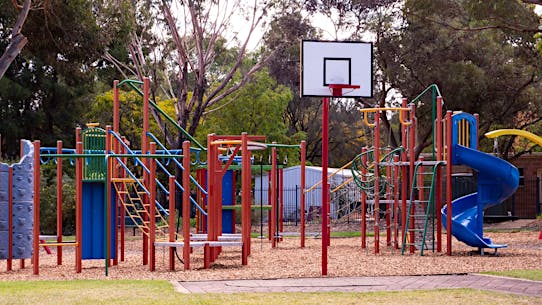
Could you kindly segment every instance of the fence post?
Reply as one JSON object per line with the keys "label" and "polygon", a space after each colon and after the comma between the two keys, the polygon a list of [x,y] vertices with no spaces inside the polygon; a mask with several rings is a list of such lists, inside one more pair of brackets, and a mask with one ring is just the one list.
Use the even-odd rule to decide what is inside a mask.
{"label": "fence post", "polygon": [[298,185],[295,185],[295,218],[295,224],[296,228],[298,224],[298,189],[299,189]]}
{"label": "fence post", "polygon": [[536,215],[534,216],[539,217],[537,216],[541,214],[541,210],[540,193],[540,178],[538,177],[536,177]]}

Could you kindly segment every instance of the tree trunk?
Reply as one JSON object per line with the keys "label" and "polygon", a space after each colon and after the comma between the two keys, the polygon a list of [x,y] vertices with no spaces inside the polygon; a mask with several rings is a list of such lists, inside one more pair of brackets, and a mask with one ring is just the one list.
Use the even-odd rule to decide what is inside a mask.
{"label": "tree trunk", "polygon": [[[12,31],[11,40],[7,48],[4,52],[0,59],[0,79],[2,78],[10,65],[21,51],[27,42],[27,38],[21,34],[21,30],[24,23],[27,17],[31,4],[31,0],[25,0],[22,7]],[[15,6],[16,4],[15,0],[14,2]]]}
{"label": "tree trunk", "polygon": [[27,38],[21,34],[17,34],[11,41],[4,53],[0,58],[0,79],[2,78],[10,65],[21,51],[27,42]]}

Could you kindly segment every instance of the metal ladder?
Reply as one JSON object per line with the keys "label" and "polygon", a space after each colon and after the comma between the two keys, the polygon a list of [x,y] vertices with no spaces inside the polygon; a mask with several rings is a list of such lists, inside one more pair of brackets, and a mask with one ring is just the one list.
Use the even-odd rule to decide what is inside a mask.
{"label": "metal ladder", "polygon": [[[406,228],[402,243],[402,256],[407,249],[419,249],[421,257],[425,249],[429,250],[434,249],[434,219],[433,215],[437,215],[434,207],[435,197],[435,188],[437,181],[435,180],[438,167],[445,165],[445,161],[417,161],[414,171],[410,198],[408,205],[405,227]],[[428,235],[428,228],[431,228],[431,234]],[[425,167],[429,170],[424,171]],[[430,192],[426,195],[427,190]]]}

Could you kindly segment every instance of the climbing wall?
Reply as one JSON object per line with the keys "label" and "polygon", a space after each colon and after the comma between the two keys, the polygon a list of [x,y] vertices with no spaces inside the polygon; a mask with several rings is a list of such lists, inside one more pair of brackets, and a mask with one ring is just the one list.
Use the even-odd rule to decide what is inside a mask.
{"label": "climbing wall", "polygon": [[[33,200],[34,196],[33,191],[33,146],[31,141],[23,140],[23,156],[20,162],[10,165],[4,163],[0,163],[0,259],[8,259],[9,229],[9,219],[12,218],[12,233],[13,259],[31,258],[32,254],[33,224]],[[12,190],[12,215],[8,215],[9,211],[9,168],[12,167],[12,181],[13,185]]]}

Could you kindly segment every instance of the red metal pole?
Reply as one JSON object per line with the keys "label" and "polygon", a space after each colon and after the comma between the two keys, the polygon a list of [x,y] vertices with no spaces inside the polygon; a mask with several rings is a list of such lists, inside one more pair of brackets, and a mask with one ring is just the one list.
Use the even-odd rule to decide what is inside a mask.
{"label": "red metal pole", "polygon": [[[284,201],[283,180],[283,169],[278,169],[278,176],[279,180],[278,185],[279,208],[279,227],[278,229],[281,234],[284,230],[283,229],[284,207]],[[278,241],[282,241],[282,235],[278,240]]]}
{"label": "red metal pole", "polygon": [[[301,141],[300,147],[301,151],[301,171],[300,192],[301,190],[300,197],[301,205],[300,209],[300,213],[301,219],[300,218],[301,226],[301,248],[305,247],[305,195],[306,173],[306,141]],[[263,177],[260,178],[263,179]]]}
{"label": "red metal pole", "polygon": [[[120,206],[119,205],[120,212],[119,210],[120,220],[120,257],[121,261],[125,261],[125,220],[126,212],[123,206]],[[120,147],[120,151],[122,154],[126,154],[126,149],[122,144]],[[121,170],[119,174],[119,178],[124,178],[126,174],[124,170]],[[122,159],[124,164],[127,164],[127,158],[125,157],[123,158]],[[127,144],[127,140],[123,136],[122,139],[123,143]],[[121,185],[122,189],[124,190],[124,185]],[[118,201],[120,205],[119,198],[117,198],[117,203]],[[121,195],[124,196],[126,195]]]}
{"label": "red metal pole", "polygon": [[[77,157],[76,160],[76,241],[77,245],[75,250],[76,250],[75,264],[76,266],[76,273],[81,273],[82,269],[82,189],[83,167],[83,157]],[[83,154],[83,144],[79,140],[76,144],[76,154]],[[76,128],[80,131],[76,134],[80,135],[81,128]]]}
{"label": "red metal pole", "polygon": [[[24,142],[22,141],[20,141],[20,158],[22,159],[24,155]],[[23,258],[24,259],[20,259],[20,269],[24,269],[25,267],[25,259]],[[0,148],[1,146],[1,138],[0,140]],[[1,154],[1,148],[0,150],[0,156]],[[1,160],[1,155],[0,158]]]}
{"label": "red metal pole", "polygon": [[374,144],[374,175],[375,179],[374,194],[374,232],[375,254],[379,254],[380,236],[379,228],[380,216],[380,178],[379,170],[380,166],[379,164],[380,160],[380,111],[375,111],[375,121]]}
{"label": "red metal pole", "polygon": [[[415,161],[416,135],[416,127],[415,108],[415,104],[410,104],[410,118],[411,124],[410,128],[409,151],[409,170],[410,182],[409,189],[411,190],[413,189]],[[414,246],[410,246],[410,252],[413,253],[414,251]],[[413,241],[413,233],[411,233],[410,238],[411,244]],[[412,217],[410,221],[411,228],[413,224]],[[408,217],[411,217],[412,211],[410,216],[409,214]],[[414,202],[409,203],[412,205]]]}
{"label": "red metal pole", "polygon": [[[382,160],[389,163],[385,165],[386,167],[386,178],[388,181],[386,188],[386,194],[385,199],[389,201],[385,204],[386,210],[385,214],[386,226],[386,245],[389,246],[391,245],[391,237],[392,233],[391,228],[391,206],[394,206],[391,204],[392,196],[392,190],[391,188],[394,183],[392,172],[392,167],[391,165],[392,159],[388,157],[388,160]],[[389,154],[391,150],[387,147],[384,153]]]}
{"label": "red metal pole", "polygon": [[[270,178],[271,180],[270,184],[271,186],[271,234],[270,234],[272,242],[272,248],[276,247],[276,239],[277,231],[276,233],[277,223],[277,188],[276,184],[277,178],[277,152],[276,147],[272,147],[272,165]],[[277,144],[274,141],[273,144]]]}
{"label": "red metal pole", "polygon": [[8,226],[8,248],[7,267],[7,271],[12,271],[13,245],[13,167],[9,165],[8,170]]}
{"label": "red metal pole", "polygon": [[[169,242],[174,242],[175,240],[175,182],[175,176],[169,176],[168,182],[169,188],[168,187],[169,196],[168,200],[169,204],[169,220],[168,218],[169,226],[168,230],[169,234]],[[171,271],[175,271],[175,247],[169,247],[169,267]]]}
{"label": "red metal pole", "polygon": [[[442,208],[442,171],[439,165],[436,172],[436,190],[435,194],[436,198],[436,209],[435,214],[437,231],[436,229],[437,239],[437,252],[442,252],[442,219],[440,216],[440,212]],[[442,136],[443,130],[442,121],[443,123],[442,114],[442,107],[443,102],[442,97],[438,96],[437,99],[436,137],[436,161],[443,161],[443,141]]]}
{"label": "red metal pole", "polygon": [[446,145],[447,149],[446,152],[446,169],[447,173],[446,182],[446,193],[447,215],[446,223],[447,229],[446,231],[447,235],[447,255],[451,256],[452,252],[452,189],[452,150],[453,150],[452,143],[452,112],[447,110],[446,117]]}
{"label": "red metal pole", "polygon": [[[367,207],[367,195],[366,191],[362,189],[361,198],[361,245],[362,249],[365,249],[367,245],[366,239],[367,237],[367,219],[366,215]],[[362,149],[361,164],[362,162],[361,174],[361,178],[362,184],[366,181],[367,167],[367,147],[363,147]]]}
{"label": "red metal pole", "polygon": [[39,245],[40,223],[40,141],[34,141],[34,172],[33,176],[34,182],[34,213],[33,240],[33,274],[38,276],[39,272]]}
{"label": "red metal pole", "polygon": [[322,113],[322,193],[321,197],[322,201],[322,254],[321,271],[322,275],[327,275],[328,259],[328,226],[329,228],[328,219],[328,215],[327,213],[329,204],[328,189],[328,148],[329,108],[329,98],[323,98]]}
{"label": "red metal pole", "polygon": [[119,92],[118,85],[119,81],[118,80],[114,80],[113,87],[114,100],[113,109],[113,128],[114,132],[118,134],[120,129],[120,120],[119,111],[120,107],[119,102]]}
{"label": "red metal pole", "polygon": [[[56,193],[57,199],[56,197],[57,211],[57,243],[62,243],[62,237],[63,239],[62,232],[62,201],[63,196],[62,187],[63,184],[62,181],[63,174],[62,169],[62,158],[58,157],[56,161],[57,161]],[[57,247],[57,265],[62,265],[62,254],[63,247]],[[57,154],[62,154],[62,141],[57,141]]]}
{"label": "red metal pole", "polygon": [[[402,163],[401,168],[401,214],[401,227],[402,238],[406,233],[406,228],[405,226],[407,218],[407,195],[408,184],[407,167],[404,165],[407,161],[407,149],[411,149],[408,143],[408,139],[407,132],[411,130],[412,125],[405,125],[401,124],[402,136],[402,145],[404,149],[401,154],[401,159]],[[405,108],[407,107],[407,99],[403,97],[402,102],[402,107]]]}
{"label": "red metal pole", "polygon": [[242,257],[242,265],[248,265],[248,257],[250,254],[250,231],[251,225],[250,221],[251,205],[251,173],[250,152],[248,149],[248,136],[246,132],[243,132],[241,136],[242,145],[241,150],[242,157],[241,188],[242,196],[241,200],[242,208],[242,238],[243,242]]}
{"label": "red metal pole", "polygon": [[[216,212],[215,204],[216,190],[216,174],[215,170],[217,159],[215,150],[215,146],[212,144],[216,136],[213,134],[209,134],[207,138],[207,164],[208,202],[208,206],[207,211],[208,215],[207,220],[208,240],[214,240],[215,232],[216,221],[217,221],[215,216]],[[208,268],[210,264],[211,258],[211,251],[207,245],[204,250],[204,268]]]}
{"label": "red metal pole", "polygon": [[[149,78],[145,77],[143,79],[143,128],[141,138],[141,148],[142,154],[146,154],[148,151],[148,144],[147,133],[149,130],[149,105],[150,83]],[[143,234],[142,238],[143,246],[143,265],[148,265],[148,255],[149,251],[148,246],[149,243],[147,234]],[[144,172],[143,176],[144,183],[146,187],[149,187],[149,179],[148,175]],[[143,164],[148,168],[150,163],[148,159],[144,157]],[[144,215],[143,220],[148,221]],[[148,197],[144,200],[148,201]]]}
{"label": "red metal pole", "polygon": [[[156,163],[155,159],[150,159],[148,163],[150,164],[149,184],[148,182],[150,195],[149,202],[149,214],[150,218],[149,233],[149,254],[150,258],[149,269],[150,271],[154,271],[156,266],[155,247],[154,243],[156,239]],[[156,143],[151,141],[150,146],[150,153],[155,155],[156,151]]]}
{"label": "red metal pole", "polygon": [[[112,230],[111,223],[111,219],[117,215],[111,215],[111,205],[112,207],[111,198],[111,187],[112,183],[111,181],[111,177],[113,170],[113,158],[107,156],[106,160],[107,164],[106,181],[105,189],[106,199],[106,209],[105,213],[106,219],[105,224],[106,222],[106,265],[107,267],[111,266],[111,236]],[[105,148],[106,154],[110,154],[112,149],[112,137],[110,133],[111,129],[111,125],[107,125],[106,127]]]}
{"label": "red metal pole", "polygon": [[190,204],[191,206],[190,199],[190,141],[183,141],[183,190],[184,188],[183,195],[182,215],[183,223],[183,237],[184,245],[183,250],[184,270],[190,270]]}

